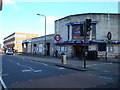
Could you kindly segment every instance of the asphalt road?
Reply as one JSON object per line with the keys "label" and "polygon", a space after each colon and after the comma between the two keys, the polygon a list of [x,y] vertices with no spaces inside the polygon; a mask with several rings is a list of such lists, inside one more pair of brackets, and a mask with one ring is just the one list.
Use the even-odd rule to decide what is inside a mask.
{"label": "asphalt road", "polygon": [[91,88],[93,87],[107,85],[105,84],[110,83],[113,81],[110,79],[104,78],[90,74],[87,73],[65,68],[56,66],[53,64],[35,61],[31,59],[20,58],[16,56],[12,55],[3,55],[2,58],[2,78],[4,82],[6,87],[9,88]]}

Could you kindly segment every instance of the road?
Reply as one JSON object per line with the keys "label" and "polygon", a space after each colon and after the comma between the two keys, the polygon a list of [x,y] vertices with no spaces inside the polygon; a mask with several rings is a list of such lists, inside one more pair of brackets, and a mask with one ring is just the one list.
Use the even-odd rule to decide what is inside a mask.
{"label": "road", "polygon": [[54,64],[41,62],[42,61],[35,61],[31,59],[27,59],[18,57],[14,55],[2,55],[2,79],[4,83],[7,88],[93,88],[106,85],[108,83],[110,83],[114,81],[111,79],[100,77],[90,73],[91,72],[86,72],[78,71],[61,67],[55,66]]}

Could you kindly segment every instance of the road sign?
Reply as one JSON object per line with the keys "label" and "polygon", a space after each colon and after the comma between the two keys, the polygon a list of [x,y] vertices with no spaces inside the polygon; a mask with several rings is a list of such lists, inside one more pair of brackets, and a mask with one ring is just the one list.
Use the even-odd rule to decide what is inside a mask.
{"label": "road sign", "polygon": [[60,41],[61,40],[61,36],[58,34],[56,34],[54,38],[56,41]]}
{"label": "road sign", "polygon": [[107,39],[110,40],[111,40],[112,36],[111,32],[108,32],[107,35]]}
{"label": "road sign", "polygon": [[89,36],[90,36],[90,31],[87,31],[86,35]]}

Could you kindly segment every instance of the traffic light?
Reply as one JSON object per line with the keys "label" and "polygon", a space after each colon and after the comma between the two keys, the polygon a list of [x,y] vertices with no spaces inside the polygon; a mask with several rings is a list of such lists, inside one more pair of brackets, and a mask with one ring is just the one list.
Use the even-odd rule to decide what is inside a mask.
{"label": "traffic light", "polygon": [[89,36],[90,35],[91,27],[92,23],[91,25],[92,20],[90,19],[86,19],[86,35]]}

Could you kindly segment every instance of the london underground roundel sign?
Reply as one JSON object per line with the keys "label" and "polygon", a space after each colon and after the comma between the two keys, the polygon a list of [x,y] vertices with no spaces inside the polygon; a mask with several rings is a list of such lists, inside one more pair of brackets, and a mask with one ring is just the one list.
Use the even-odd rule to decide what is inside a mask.
{"label": "london underground roundel sign", "polygon": [[110,40],[111,40],[112,36],[111,32],[108,32],[107,35],[107,39]]}
{"label": "london underground roundel sign", "polygon": [[60,41],[61,40],[61,36],[58,34],[56,34],[54,38],[56,41]]}

